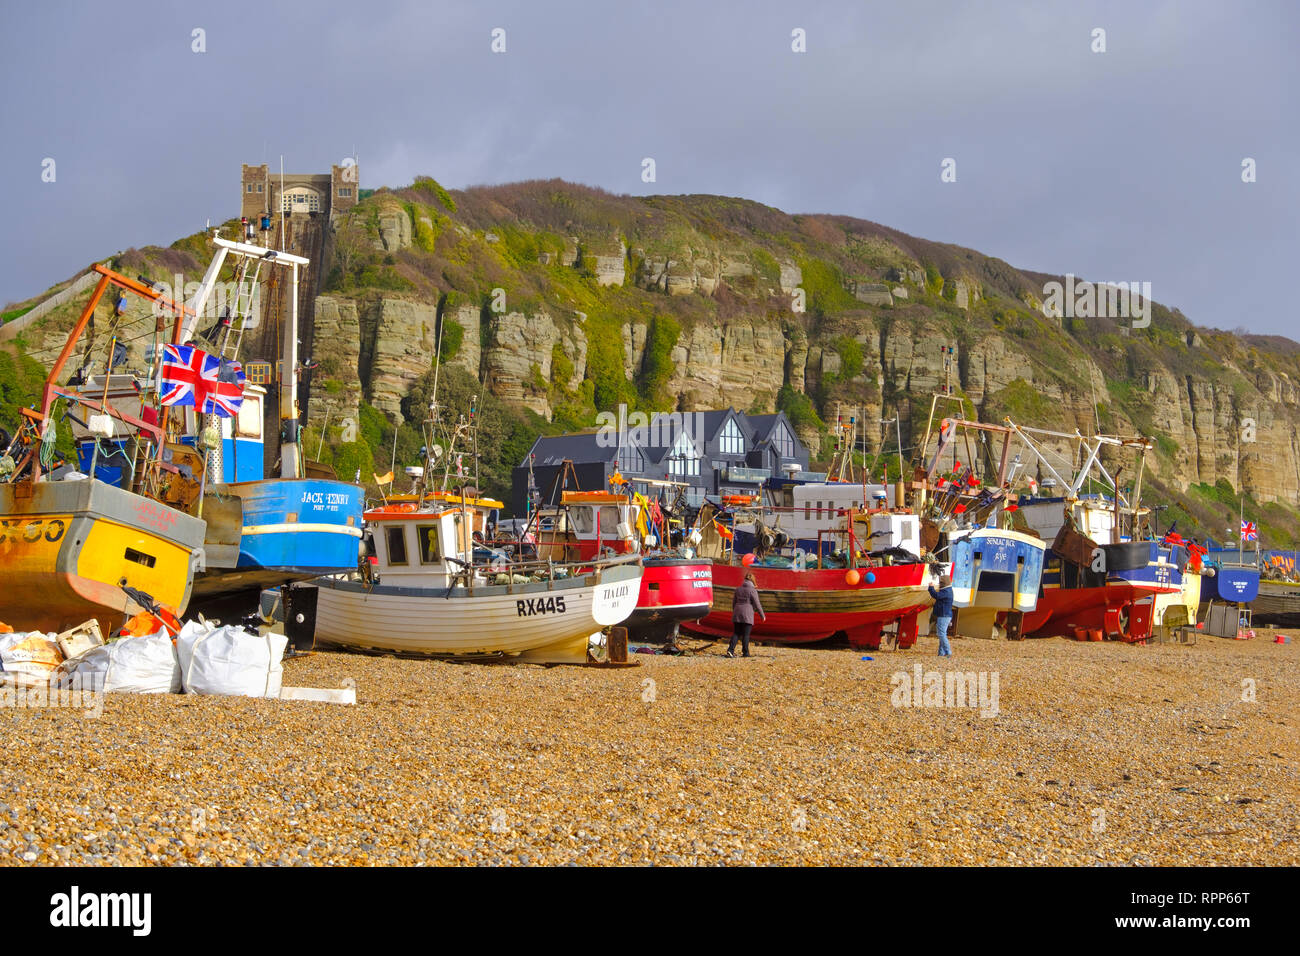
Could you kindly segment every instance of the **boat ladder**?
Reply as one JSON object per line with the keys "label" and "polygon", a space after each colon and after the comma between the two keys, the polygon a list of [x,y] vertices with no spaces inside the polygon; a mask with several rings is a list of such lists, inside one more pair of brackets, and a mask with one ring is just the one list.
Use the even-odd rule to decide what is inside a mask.
{"label": "boat ladder", "polygon": [[[220,352],[222,360],[237,358],[245,329],[257,325],[256,319],[252,313],[256,302],[257,284],[263,259],[244,258],[240,267],[237,291]],[[250,276],[250,264],[255,265]]]}

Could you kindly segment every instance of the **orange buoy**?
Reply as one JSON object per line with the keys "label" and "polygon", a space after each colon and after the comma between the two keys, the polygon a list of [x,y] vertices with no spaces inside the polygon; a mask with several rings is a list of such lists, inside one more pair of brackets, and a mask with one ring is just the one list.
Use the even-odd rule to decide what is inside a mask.
{"label": "orange buoy", "polygon": [[748,567],[753,564],[755,559],[753,553],[748,553],[743,556],[741,561],[742,565]]}
{"label": "orange buoy", "polygon": [[861,577],[857,569],[851,569],[846,572],[845,579],[848,585],[853,586],[857,585],[861,578]]}

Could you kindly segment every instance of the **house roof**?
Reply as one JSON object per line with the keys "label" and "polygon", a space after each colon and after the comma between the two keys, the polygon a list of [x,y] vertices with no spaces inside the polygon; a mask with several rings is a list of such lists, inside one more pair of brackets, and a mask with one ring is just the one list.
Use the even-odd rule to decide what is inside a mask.
{"label": "house roof", "polygon": [[[577,463],[588,462],[611,461],[616,457],[618,447],[611,445],[602,445],[596,432],[581,433],[539,437],[530,450],[530,454],[535,456],[534,466],[560,465],[566,458]],[[520,464],[525,467],[529,464],[529,460],[527,456]]]}
{"label": "house roof", "polygon": [[[683,421],[690,421],[692,428],[698,427],[701,433],[695,437],[703,443],[713,442],[727,421],[735,418],[748,448],[769,439],[778,422],[789,423],[783,413],[767,415],[747,415],[730,407],[726,409],[687,413],[659,413],[651,417],[648,429],[631,429],[630,444],[638,448],[646,459],[657,464],[662,462],[681,435]],[[616,444],[604,444],[596,431],[539,437],[529,452],[536,456],[535,466],[559,465],[567,458],[577,463],[615,460],[618,449]],[[642,431],[642,441],[636,441],[636,431]],[[530,462],[526,457],[520,465],[525,466]]]}
{"label": "house roof", "polygon": [[778,423],[785,423],[792,437],[798,442],[798,438],[783,412],[766,415],[754,415],[746,416],[752,430],[752,439],[755,444],[768,440]]}
{"label": "house roof", "polygon": [[732,408],[699,412],[658,414],[652,418],[650,434],[651,438],[664,438],[664,430],[660,425],[665,422],[674,426],[669,430],[670,438],[666,444],[658,444],[644,449],[648,457],[659,463],[679,438],[682,430],[679,423],[684,417],[698,415],[701,434],[694,436],[704,444],[713,441],[727,420],[734,416],[738,422],[743,436],[745,429],[745,416]]}

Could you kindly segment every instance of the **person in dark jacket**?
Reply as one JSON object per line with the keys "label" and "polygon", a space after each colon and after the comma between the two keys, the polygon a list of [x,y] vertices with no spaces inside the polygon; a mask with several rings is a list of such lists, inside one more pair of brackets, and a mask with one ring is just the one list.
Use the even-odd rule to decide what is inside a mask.
{"label": "person in dark jacket", "polygon": [[946,575],[939,575],[937,591],[933,584],[927,589],[934,602],[932,613],[939,641],[938,656],[952,657],[951,650],[948,639],[948,631],[952,621],[954,597],[950,578]]}
{"label": "person in dark jacket", "polygon": [[733,597],[733,635],[725,656],[735,658],[734,652],[738,641],[742,642],[743,657],[750,657],[749,646],[749,639],[754,620],[754,612],[758,613],[761,620],[765,620],[766,616],[760,601],[753,573],[746,573],[743,582],[735,591]]}

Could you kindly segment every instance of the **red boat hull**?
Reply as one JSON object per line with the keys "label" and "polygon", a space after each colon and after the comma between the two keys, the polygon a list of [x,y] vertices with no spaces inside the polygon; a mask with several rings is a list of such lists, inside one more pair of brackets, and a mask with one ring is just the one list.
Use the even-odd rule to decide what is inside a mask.
{"label": "red boat hull", "polygon": [[924,563],[858,569],[860,583],[850,586],[845,569],[801,571],[753,566],[713,564],[713,603],[704,619],[682,626],[687,630],[714,638],[732,636],[732,603],[735,590],[748,572],[754,574],[766,620],[756,620],[751,633],[753,640],[778,643],[809,643],[823,640],[843,631],[855,648],[878,649],[883,626],[897,622],[899,647],[909,647],[916,642],[917,616],[932,604],[927,588]]}
{"label": "red boat hull", "polygon": [[709,559],[692,559],[648,556],[645,560],[638,606],[623,624],[632,640],[652,643],[666,641],[675,637],[679,626],[685,622],[697,620],[708,613],[713,600],[712,563]]}
{"label": "red boat hull", "polygon": [[1151,635],[1153,598],[1156,593],[1169,593],[1176,588],[1164,589],[1112,580],[1103,586],[1072,588],[1046,586],[1040,595],[1036,611],[1025,613],[1021,633],[1035,637],[1058,636],[1080,638],[1098,633],[1106,638],[1134,643],[1146,640]]}

